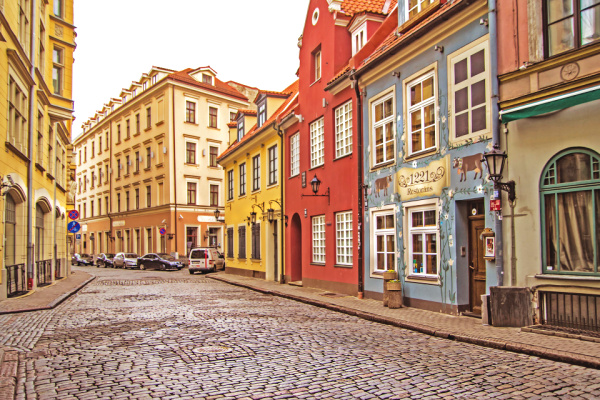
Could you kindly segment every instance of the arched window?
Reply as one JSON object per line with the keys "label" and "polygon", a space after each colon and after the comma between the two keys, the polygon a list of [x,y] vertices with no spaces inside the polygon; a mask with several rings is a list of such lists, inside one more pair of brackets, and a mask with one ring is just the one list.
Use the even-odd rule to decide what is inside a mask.
{"label": "arched window", "polygon": [[6,266],[8,266],[16,264],[16,204],[14,200],[9,193],[6,195],[5,210],[6,213],[5,218],[5,262]]}
{"label": "arched window", "polygon": [[596,274],[600,272],[598,268],[600,254],[600,155],[585,149],[571,149],[560,153],[549,162],[544,170],[540,184],[543,257],[543,273],[578,274]]}
{"label": "arched window", "polygon": [[44,242],[43,244],[44,232],[44,212],[40,204],[36,204],[36,218],[35,222],[36,242],[36,260],[39,261],[43,260],[43,248]]}

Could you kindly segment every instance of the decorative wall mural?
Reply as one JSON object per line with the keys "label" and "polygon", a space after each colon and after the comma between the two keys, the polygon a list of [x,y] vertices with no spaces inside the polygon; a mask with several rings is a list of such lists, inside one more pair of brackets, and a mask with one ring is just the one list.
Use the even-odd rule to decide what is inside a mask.
{"label": "decorative wall mural", "polygon": [[460,182],[467,181],[467,173],[471,171],[475,171],[474,179],[477,179],[477,175],[479,172],[479,178],[482,178],[482,161],[483,156],[482,152],[477,154],[471,155],[463,157],[455,157],[453,160],[453,168],[456,169],[460,177]]}
{"label": "decorative wall mural", "polygon": [[383,196],[387,196],[388,194],[388,189],[389,189],[391,185],[393,188],[393,184],[391,184],[393,181],[393,175],[390,175],[383,178],[376,179],[374,183],[375,191],[375,197],[379,198],[381,195],[380,191],[383,191]]}

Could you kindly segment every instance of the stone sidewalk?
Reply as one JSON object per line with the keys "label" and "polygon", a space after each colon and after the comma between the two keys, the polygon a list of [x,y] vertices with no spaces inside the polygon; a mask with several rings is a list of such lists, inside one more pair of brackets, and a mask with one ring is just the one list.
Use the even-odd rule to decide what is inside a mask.
{"label": "stone sidewalk", "polygon": [[[330,293],[320,290],[276,283],[259,279],[228,274],[222,272],[215,274],[209,274],[209,278],[248,288],[259,292],[287,298],[381,323],[387,324],[435,336],[468,343],[515,352],[592,368],[600,368],[600,340],[591,338],[583,341],[576,335],[533,333],[529,328],[502,328],[482,325],[481,319],[463,316],[455,316],[412,308],[390,309],[383,306],[381,301],[372,300]],[[557,335],[570,336],[563,337]]]}

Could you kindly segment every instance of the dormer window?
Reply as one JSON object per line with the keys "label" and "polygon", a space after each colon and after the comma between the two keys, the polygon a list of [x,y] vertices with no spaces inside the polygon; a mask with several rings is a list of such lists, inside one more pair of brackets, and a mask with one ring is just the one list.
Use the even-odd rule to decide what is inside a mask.
{"label": "dormer window", "polygon": [[266,119],[266,102],[265,100],[258,108],[258,127],[260,127],[265,123]]}
{"label": "dormer window", "polygon": [[126,103],[127,101],[127,96],[123,96],[122,99],[122,103]]}
{"label": "dormer window", "polygon": [[213,85],[213,77],[211,75],[203,74],[202,77],[202,82],[206,84]]}
{"label": "dormer window", "polygon": [[132,93],[132,97],[135,97],[137,93],[137,89],[133,89]]}
{"label": "dormer window", "polygon": [[355,54],[363,47],[367,40],[367,33],[366,29],[367,27],[366,23],[363,23],[354,33],[353,31],[352,37],[353,55]]}
{"label": "dormer window", "polygon": [[244,134],[244,124],[243,120],[239,120],[241,121],[238,121],[238,128],[237,126],[238,132],[238,143],[243,138]]}
{"label": "dormer window", "polygon": [[143,90],[146,90],[147,86],[147,82],[144,82],[143,85]]}
{"label": "dormer window", "polygon": [[434,3],[435,0],[406,0],[406,13],[407,17],[406,20],[413,18],[419,14],[422,10],[426,9],[429,5]]}
{"label": "dormer window", "polygon": [[155,75],[151,77],[151,83],[152,85],[156,84],[157,80],[157,75]]}

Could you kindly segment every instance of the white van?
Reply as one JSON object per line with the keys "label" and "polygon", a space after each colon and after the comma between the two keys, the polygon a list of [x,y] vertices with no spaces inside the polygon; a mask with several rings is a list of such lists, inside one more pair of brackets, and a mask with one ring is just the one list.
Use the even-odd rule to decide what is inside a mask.
{"label": "white van", "polygon": [[189,273],[193,274],[198,271],[203,272],[212,272],[216,271],[216,265],[219,255],[217,250],[213,248],[195,248],[190,251],[189,257]]}

